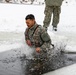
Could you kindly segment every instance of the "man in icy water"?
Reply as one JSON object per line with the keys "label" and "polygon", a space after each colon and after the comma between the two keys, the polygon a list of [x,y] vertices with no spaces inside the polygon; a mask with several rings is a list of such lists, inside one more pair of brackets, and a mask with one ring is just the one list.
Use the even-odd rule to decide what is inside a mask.
{"label": "man in icy water", "polygon": [[26,42],[29,47],[34,48],[34,51],[32,55],[33,57],[34,58],[27,62],[29,63],[25,64],[28,65],[26,67],[26,71],[27,71],[26,75],[40,75],[44,73],[44,71],[45,73],[47,69],[48,71],[49,63],[48,65],[49,59],[49,51],[51,50],[50,43],[51,45],[51,41],[50,37],[46,31],[42,26],[37,24],[35,20],[35,18],[33,14],[30,14],[26,16],[25,20],[27,27],[25,31],[25,38]]}

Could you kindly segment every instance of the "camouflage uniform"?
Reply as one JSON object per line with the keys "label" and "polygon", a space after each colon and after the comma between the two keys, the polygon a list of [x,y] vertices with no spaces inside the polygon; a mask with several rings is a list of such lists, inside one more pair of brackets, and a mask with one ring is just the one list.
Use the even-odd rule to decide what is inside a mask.
{"label": "camouflage uniform", "polygon": [[59,19],[61,11],[61,7],[62,3],[63,0],[45,0],[45,4],[46,4],[44,13],[45,15],[44,22],[43,20],[44,25],[43,26],[47,28],[49,25],[51,20],[52,12],[53,14],[53,19],[52,23],[53,27],[57,27],[58,22],[59,24]]}
{"label": "camouflage uniform", "polygon": [[34,0],[31,0],[31,4],[33,4]]}
{"label": "camouflage uniform", "polygon": [[[37,48],[35,47],[40,47],[40,51],[41,49],[40,53],[37,53],[35,50],[33,54],[34,60],[29,60],[31,61],[27,64],[29,65],[29,63],[32,65],[28,66],[28,69],[32,70],[31,71],[31,73],[29,74],[28,75],[32,74],[30,75],[40,75],[44,72],[42,71],[46,71],[44,70],[46,69],[44,65],[48,63],[46,62],[49,61],[48,58],[48,53],[50,50],[51,39],[50,38],[48,34],[43,27],[37,24],[36,23],[33,27],[29,28],[26,29],[25,34],[25,40],[30,40],[32,44],[32,47]],[[38,26],[38,27],[37,28],[37,26]],[[47,65],[46,66],[47,68]],[[33,69],[34,69],[34,70],[33,71]]]}

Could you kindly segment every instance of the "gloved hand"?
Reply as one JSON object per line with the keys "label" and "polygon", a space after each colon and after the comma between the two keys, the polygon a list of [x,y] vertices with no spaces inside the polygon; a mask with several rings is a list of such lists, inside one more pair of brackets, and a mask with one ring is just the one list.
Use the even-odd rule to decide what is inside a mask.
{"label": "gloved hand", "polygon": [[28,46],[32,46],[31,41],[30,40],[26,40],[26,42]]}

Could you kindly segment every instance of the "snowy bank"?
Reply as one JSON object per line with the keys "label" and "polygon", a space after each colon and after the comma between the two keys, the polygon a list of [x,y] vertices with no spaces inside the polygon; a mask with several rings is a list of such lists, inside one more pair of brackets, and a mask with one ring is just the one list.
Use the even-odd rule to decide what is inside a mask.
{"label": "snowy bank", "polygon": [[76,75],[76,64],[69,66],[59,69],[55,71],[44,74],[45,75]]}

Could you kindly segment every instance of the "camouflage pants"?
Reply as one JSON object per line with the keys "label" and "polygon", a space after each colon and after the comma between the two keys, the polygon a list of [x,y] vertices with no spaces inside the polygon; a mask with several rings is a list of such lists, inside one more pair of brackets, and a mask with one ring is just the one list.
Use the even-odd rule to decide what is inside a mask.
{"label": "camouflage pants", "polygon": [[[49,63],[50,63],[47,57],[45,58],[44,56],[44,58],[40,56],[38,57],[34,57],[34,59],[28,60],[26,63],[26,71],[25,75],[42,75],[44,73],[48,72],[49,70],[48,66],[49,68]],[[40,59],[40,57],[41,57],[41,58]]]}
{"label": "camouflage pants", "polygon": [[53,15],[52,25],[55,27],[57,27],[58,22],[59,24],[59,20],[61,9],[61,7],[59,6],[46,6],[45,8],[44,15],[45,13],[45,17],[43,23],[44,23],[43,27],[48,27],[51,21],[52,13]]}

